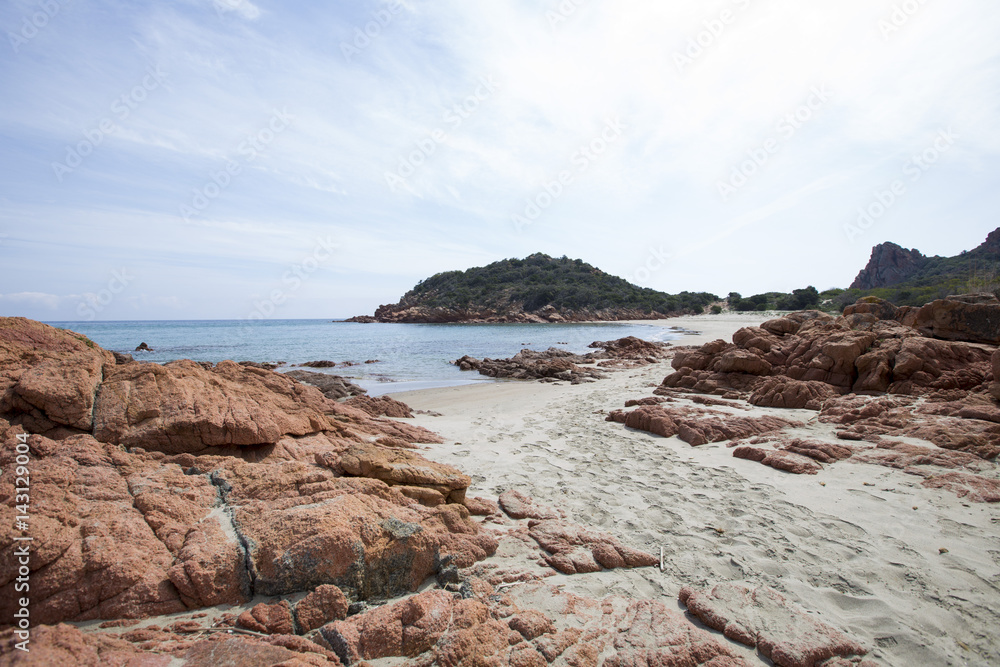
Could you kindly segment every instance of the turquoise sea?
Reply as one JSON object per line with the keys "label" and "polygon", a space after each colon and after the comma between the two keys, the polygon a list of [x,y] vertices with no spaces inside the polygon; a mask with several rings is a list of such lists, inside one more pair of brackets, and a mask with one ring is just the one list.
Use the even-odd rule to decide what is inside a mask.
{"label": "turquoise sea", "polygon": [[[217,362],[224,360],[268,362],[285,361],[284,370],[307,361],[328,360],[339,363],[337,367],[321,371],[351,378],[374,395],[424,388],[493,381],[477,374],[461,371],[449,362],[467,354],[475,357],[507,358],[526,346],[539,351],[555,346],[579,353],[590,351],[587,346],[594,341],[611,340],[632,335],[648,340],[664,341],[679,337],[678,331],[656,324],[587,323],[583,324],[361,324],[320,320],[277,320],[261,321],[230,320],[224,321],[127,321],[105,322],[49,322],[54,326],[70,329],[85,335],[106,349],[132,354],[137,360],[160,362],[182,359]],[[142,341],[148,344],[153,352],[133,352]],[[341,367],[346,360],[359,365]],[[380,360],[374,364],[365,364],[365,360]]]}

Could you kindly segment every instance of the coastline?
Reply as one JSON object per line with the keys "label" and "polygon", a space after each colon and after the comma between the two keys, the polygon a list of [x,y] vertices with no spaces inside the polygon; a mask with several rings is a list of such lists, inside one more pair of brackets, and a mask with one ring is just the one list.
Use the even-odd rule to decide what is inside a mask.
{"label": "coastline", "polygon": [[[683,585],[704,586],[731,579],[774,588],[823,621],[860,640],[885,664],[982,664],[968,648],[977,641],[993,645],[983,634],[993,615],[987,611],[1000,571],[994,536],[1000,516],[995,506],[975,503],[920,486],[920,478],[886,467],[854,464],[827,467],[817,475],[793,475],[734,457],[725,442],[693,447],[675,437],[663,438],[603,420],[605,413],[622,407],[625,400],[648,396],[671,370],[669,360],[643,368],[622,370],[599,382],[578,385],[509,382],[398,393],[393,396],[420,411],[415,422],[444,436],[445,443],[423,446],[428,459],[456,466],[473,478],[468,495],[490,498],[513,488],[566,512],[570,520],[617,535],[626,546],[664,555],[664,568],[621,569],[552,579],[566,591],[597,599],[612,594],[660,600],[679,609],[678,592]],[[701,344],[719,338],[729,340],[736,329],[771,318],[763,314],[685,317],[657,323],[697,330],[682,343]],[[778,415],[805,423],[791,434],[832,443],[839,443],[830,426],[816,422],[816,411],[749,407],[744,416]],[[730,646],[754,660],[752,651],[730,641]]]}

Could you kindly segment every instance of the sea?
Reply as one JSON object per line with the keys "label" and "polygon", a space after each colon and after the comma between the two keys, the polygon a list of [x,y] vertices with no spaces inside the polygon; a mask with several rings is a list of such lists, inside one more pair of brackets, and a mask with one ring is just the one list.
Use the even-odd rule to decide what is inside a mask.
{"label": "sea", "polygon": [[[48,322],[54,326],[82,333],[105,349],[132,354],[136,360],[161,363],[181,359],[215,362],[224,361],[286,362],[278,371],[287,371],[304,362],[327,360],[337,362],[337,367],[326,369],[305,369],[348,377],[374,396],[410,390],[496,381],[476,373],[460,371],[452,362],[465,355],[481,358],[509,358],[525,347],[540,351],[554,346],[578,353],[592,351],[588,346],[591,342],[612,340],[631,335],[650,341],[666,341],[681,337],[681,331],[653,322],[646,324],[602,323],[538,324],[364,324],[325,320],[232,320],[200,321],[122,321]],[[144,341],[153,351],[136,353],[135,348]]]}

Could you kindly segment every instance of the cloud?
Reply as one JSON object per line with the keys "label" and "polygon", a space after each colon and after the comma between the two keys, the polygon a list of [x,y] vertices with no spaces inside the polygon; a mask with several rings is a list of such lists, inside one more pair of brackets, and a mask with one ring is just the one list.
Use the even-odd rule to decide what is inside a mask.
{"label": "cloud", "polygon": [[243,18],[251,21],[259,19],[261,12],[258,7],[248,0],[212,0],[214,5],[218,11],[228,13],[232,12],[237,14]]}

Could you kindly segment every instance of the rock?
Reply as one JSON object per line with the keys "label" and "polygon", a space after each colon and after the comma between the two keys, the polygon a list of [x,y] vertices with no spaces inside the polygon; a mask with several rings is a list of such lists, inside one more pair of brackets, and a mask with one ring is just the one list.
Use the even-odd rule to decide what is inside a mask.
{"label": "rock", "polygon": [[848,306],[844,309],[843,314],[846,317],[856,314],[868,314],[874,316],[875,320],[894,320],[898,312],[898,308],[890,302],[874,296],[867,296],[859,299],[855,304]]}
{"label": "rock", "polygon": [[320,360],[316,361],[310,361],[297,365],[301,367],[316,368],[331,368],[337,365],[335,362],[328,360]]}
{"label": "rock", "polygon": [[696,410],[681,408],[665,408],[661,406],[644,406],[630,412],[616,411],[611,412],[606,420],[624,423],[627,427],[649,432],[664,437],[678,436],[682,440],[694,446],[743,438],[801,425],[801,423],[767,415],[755,418],[738,416],[727,412],[706,410]]}
{"label": "rock", "polygon": [[783,376],[778,376],[765,379],[757,385],[747,401],[755,406],[798,409],[820,410],[824,401],[839,394],[833,387],[825,383],[813,381],[799,381]]}
{"label": "rock", "polygon": [[346,597],[338,587],[331,585],[321,585],[296,604],[294,611],[299,628],[303,634],[310,632],[332,621],[341,620],[347,617],[349,603]]}
{"label": "rock", "polygon": [[130,354],[124,354],[117,352],[112,351],[113,356],[116,364],[120,364],[133,363],[135,358]]}
{"label": "rock", "polygon": [[329,410],[325,399],[318,391],[276,373],[245,367],[226,361],[208,371],[192,361],[179,361],[166,364],[134,364],[115,367],[106,377],[98,393],[94,410],[94,435],[99,440],[128,447],[139,446],[168,453],[197,452],[213,447],[274,444],[284,435],[303,435],[334,428],[324,413]]}
{"label": "rock", "polygon": [[273,362],[264,362],[242,361],[238,365],[270,371],[274,370],[283,366],[287,363],[283,361]]}
{"label": "rock", "polygon": [[262,470],[252,464],[233,463],[216,475],[216,484],[229,489],[226,499],[233,511],[233,524],[247,550],[256,594],[285,595],[331,583],[356,600],[383,599],[410,592],[436,571],[442,558],[451,555],[458,566],[466,567],[496,551],[497,541],[479,528],[462,505],[452,504],[429,508],[414,503],[384,483],[373,479],[337,478],[332,473],[294,462]]}
{"label": "rock", "polygon": [[395,418],[413,418],[413,413],[410,407],[404,403],[386,396],[382,396],[375,398],[367,396],[359,396],[346,400],[345,404],[359,409],[374,417],[380,417],[385,416]]}
{"label": "rock", "polygon": [[514,489],[506,491],[499,496],[499,507],[509,516],[514,519],[537,519],[541,520],[560,518],[557,511],[549,507],[536,504],[532,498]]}
{"label": "rock", "polygon": [[756,354],[747,350],[733,349],[721,354],[713,370],[722,373],[743,373],[751,375],[765,376],[771,373],[772,365]]}
{"label": "rock", "polygon": [[365,389],[340,376],[299,370],[284,372],[283,374],[300,382],[318,388],[328,399],[337,400],[351,396],[358,396],[368,393]]}
{"label": "rock", "polygon": [[466,490],[471,482],[471,478],[449,465],[432,462],[413,452],[386,448],[367,443],[354,445],[342,455],[340,465],[348,475],[378,479],[392,486],[419,487],[428,487],[444,496],[451,503],[461,503],[464,499]]}
{"label": "rock", "polygon": [[734,449],[732,457],[756,461],[767,466],[794,474],[817,474],[823,467],[804,455],[782,450],[771,450],[750,446],[739,446]]}
{"label": "rock", "polygon": [[923,334],[931,337],[948,340],[1000,345],[1000,301],[994,295],[962,295],[934,301],[924,306],[917,312],[913,326]]}
{"label": "rock", "polygon": [[868,264],[858,275],[851,285],[851,289],[866,290],[891,286],[901,283],[916,273],[927,264],[928,258],[915,249],[905,249],[895,243],[887,242],[874,247]]}
{"label": "rock", "polygon": [[265,634],[295,634],[291,608],[287,601],[283,600],[276,604],[257,604],[251,609],[240,614],[237,620],[237,626]]}
{"label": "rock", "polygon": [[902,470],[909,470],[915,466],[926,465],[952,469],[961,468],[971,471],[980,471],[992,467],[985,463],[981,457],[965,452],[951,451],[934,447],[924,447],[901,442],[881,442],[875,448],[856,453],[853,459],[857,462],[869,463]]}
{"label": "rock", "polygon": [[145,342],[141,342],[135,349],[134,351],[137,352],[142,351],[146,351],[150,352],[154,351],[152,347],[151,349]]}
{"label": "rock", "polygon": [[549,554],[545,556],[546,563],[564,574],[572,574],[599,571],[603,568],[608,569],[642,567],[658,565],[660,559],[649,554],[623,546],[617,539],[606,533],[585,529],[577,525],[558,520],[533,520],[529,522],[529,535]]}
{"label": "rock", "polygon": [[604,378],[605,374],[597,369],[582,368],[577,364],[590,363],[593,359],[556,348],[550,348],[542,353],[525,348],[509,359],[488,359],[479,360],[467,355],[453,362],[462,370],[476,370],[482,375],[494,378],[562,380],[574,383]]}
{"label": "rock", "polygon": [[929,477],[922,482],[923,487],[945,489],[953,492],[959,497],[972,502],[989,503],[1000,502],[1000,480],[962,472],[950,472],[940,475]]}
{"label": "rock", "polygon": [[[167,575],[176,559],[135,504],[119,465],[161,467],[134,458],[87,435],[73,436],[57,442],[34,434],[29,439],[31,450],[31,527],[34,540],[29,558],[32,625],[99,619],[134,618],[185,611],[186,607]],[[18,597],[15,590],[18,562],[11,556],[0,559],[0,615],[12,619]],[[15,481],[14,448],[6,447],[0,453],[0,483],[4,489],[13,490]],[[0,546],[5,554],[13,554],[15,546],[13,529],[0,533]],[[0,506],[0,518],[7,526],[15,526],[15,507],[6,503]]]}
{"label": "rock", "polygon": [[73,666],[102,667],[106,665],[127,665],[131,667],[169,667],[174,664],[170,655],[158,655],[145,652],[131,643],[112,635],[100,633],[85,633],[76,627],[66,624],[37,626],[33,623],[30,632],[29,652],[20,651],[13,646],[21,639],[14,636],[14,628],[8,628],[0,632],[0,663],[5,665],[44,666]]}
{"label": "rock", "polygon": [[832,627],[815,619],[772,589],[765,587],[753,588],[739,583],[723,583],[705,591],[698,591],[690,587],[683,587],[680,592],[680,601],[707,626],[723,632],[728,638],[758,649],[760,653],[780,667],[812,667],[832,658],[842,658],[854,662],[867,653],[867,649]]}
{"label": "rock", "polygon": [[993,397],[999,401],[1000,401],[1000,348],[992,356],[992,369],[994,381],[990,388],[990,392]]}
{"label": "rock", "polygon": [[[704,631],[694,627],[679,613],[658,602],[613,597],[598,601],[569,594],[539,583],[528,583],[505,595],[494,595],[492,586],[474,582],[471,589],[480,591],[471,599],[460,599],[442,591],[430,591],[321,628],[318,635],[336,652],[344,664],[388,658],[408,658],[408,663],[449,667],[464,665],[506,665],[542,667],[550,663],[573,665],[611,665],[618,667],[641,665],[683,665],[713,667],[746,667],[746,663]],[[552,613],[542,613],[532,607],[543,603]]]}
{"label": "rock", "polygon": [[490,500],[477,497],[466,497],[464,504],[472,516],[490,516],[498,513],[500,510],[497,502]]}
{"label": "rock", "polygon": [[57,426],[64,426],[83,431],[92,429],[95,395],[105,373],[116,365],[114,356],[96,345],[85,336],[22,318],[0,318],[0,415],[6,415],[13,421],[24,423],[35,432],[45,432]]}

